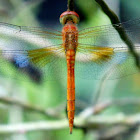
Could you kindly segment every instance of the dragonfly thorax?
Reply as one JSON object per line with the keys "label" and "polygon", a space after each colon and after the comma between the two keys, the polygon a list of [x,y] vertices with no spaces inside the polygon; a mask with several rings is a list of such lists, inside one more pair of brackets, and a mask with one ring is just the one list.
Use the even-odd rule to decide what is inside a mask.
{"label": "dragonfly thorax", "polygon": [[79,16],[76,12],[72,11],[67,11],[63,12],[60,16],[60,23],[64,25],[65,24],[69,21],[71,21],[75,24],[77,24],[79,21]]}
{"label": "dragonfly thorax", "polygon": [[63,41],[63,46],[65,50],[65,51],[70,50],[75,50],[75,52],[78,45],[78,30],[76,26],[70,21],[68,21],[65,25],[62,30],[62,34],[63,38],[62,37]]}

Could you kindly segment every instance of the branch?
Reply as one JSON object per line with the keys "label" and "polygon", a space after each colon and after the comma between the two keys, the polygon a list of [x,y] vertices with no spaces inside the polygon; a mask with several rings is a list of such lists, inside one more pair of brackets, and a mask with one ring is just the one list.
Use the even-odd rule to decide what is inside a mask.
{"label": "branch", "polygon": [[[140,105],[140,99],[136,98],[132,99],[131,97],[131,99],[127,98],[129,99],[123,98],[125,99],[119,99],[108,101],[104,101],[106,102],[96,104],[94,107],[90,107],[85,109],[85,110],[81,112],[79,116],[83,118],[87,118],[94,114],[98,114],[105,110],[106,109],[113,106],[117,106],[132,105],[132,104],[135,105]],[[64,116],[57,112],[59,112],[61,111],[58,111],[58,107],[57,109],[53,109],[55,108],[45,110],[40,108],[36,106],[32,106],[26,103],[22,103],[22,102],[15,99],[13,99],[6,97],[0,97],[0,102],[11,105],[14,105],[22,107],[22,108],[27,110],[32,111],[43,114],[44,115],[49,117],[58,118],[64,118]]]}
{"label": "branch", "polygon": [[[119,34],[121,39],[125,42],[128,47],[130,52],[131,52],[134,57],[136,62],[136,66],[140,69],[140,62],[139,57],[134,48],[135,47],[132,42],[127,35],[124,28],[121,26],[119,26],[119,29],[118,26],[114,25],[120,23],[119,18],[117,16],[107,5],[103,0],[95,0],[101,7],[103,11],[110,19],[113,26]],[[122,24],[118,24],[120,25]]]}
{"label": "branch", "polygon": [[140,99],[136,98],[133,99],[131,98],[132,99],[128,98],[129,99],[125,98],[123,99],[122,97],[122,99],[118,99],[109,101],[104,101],[106,102],[96,104],[94,107],[90,107],[85,109],[85,110],[81,112],[79,116],[81,116],[83,118],[87,118],[91,116],[91,115],[95,115],[100,113],[106,109],[113,106],[118,106],[133,105],[139,105],[140,107]]}
{"label": "branch", "polygon": [[139,105],[140,107],[140,99],[136,98],[133,99],[131,98],[132,99],[128,98],[129,99],[125,98],[123,99],[122,97],[122,99],[118,99],[104,102],[104,103],[97,104],[94,108],[94,110],[93,114],[98,114],[105,110],[106,109],[113,106],[118,106],[133,105]]}
{"label": "branch", "polygon": [[100,132],[98,140],[111,140],[124,139],[128,139],[133,135],[134,135],[137,130],[139,126],[139,124],[135,124],[137,125],[130,126],[130,127],[119,125],[108,128],[105,129]]}
{"label": "branch", "polygon": [[74,11],[74,0],[68,0],[68,5],[67,3],[68,11]]}
{"label": "branch", "polygon": [[0,126],[0,134],[18,133],[23,133],[32,131],[43,130],[51,130],[64,129],[68,128],[68,121],[66,120],[60,120],[58,121],[47,121],[33,122],[23,123],[17,124],[1,125]]}
{"label": "branch", "polygon": [[36,106],[32,106],[28,104],[24,103],[22,103],[22,102],[15,99],[13,99],[6,97],[0,97],[0,102],[11,105],[14,105],[19,106],[27,110],[33,111],[39,113],[40,113],[46,116],[56,118],[60,118],[65,117],[59,114],[61,113],[58,113],[58,108],[57,110],[55,109],[49,109],[45,110],[40,108]]}
{"label": "branch", "polygon": [[[117,114],[119,115],[107,116],[95,116],[88,119],[85,119],[81,117],[75,117],[75,121],[74,124],[80,128],[80,127],[82,128],[83,127],[87,129],[93,129],[97,130],[97,129],[102,127],[104,126],[108,127],[110,125],[119,125],[132,126],[138,124],[140,124],[140,114],[138,114],[130,116],[129,117],[121,114]],[[64,120],[52,121],[44,121],[36,122],[22,123],[18,124],[0,125],[0,134],[18,133],[22,133],[27,132],[41,130],[58,130],[67,129],[68,127],[68,120],[66,119],[62,119]]]}
{"label": "branch", "polygon": [[[85,109],[81,114],[76,117],[74,123],[77,128],[96,129],[96,130],[102,127],[103,126],[108,127],[108,125],[114,126],[119,125],[129,127],[133,126],[137,124],[139,125],[140,123],[140,114],[138,114],[130,116],[126,116],[122,114],[118,114],[114,116],[92,116],[93,114],[97,114],[109,107],[112,107],[112,105],[124,105],[133,104],[140,105],[140,99],[119,99],[117,100],[107,101],[101,104],[97,104],[93,109],[93,107],[88,110],[88,112],[91,112],[89,116]],[[19,133],[28,132],[28,131],[47,130],[54,130],[67,129],[68,127],[68,120],[66,119],[60,119],[62,120],[54,121],[47,121],[33,122],[17,124],[0,125],[0,134]],[[19,101],[7,98],[2,97],[1,96],[0,101],[7,104],[20,106],[26,109],[38,112],[44,114],[48,116],[48,115],[52,117],[53,115],[48,111],[43,110],[37,107],[33,107],[29,105],[22,103]],[[54,112],[56,111],[51,111]]]}

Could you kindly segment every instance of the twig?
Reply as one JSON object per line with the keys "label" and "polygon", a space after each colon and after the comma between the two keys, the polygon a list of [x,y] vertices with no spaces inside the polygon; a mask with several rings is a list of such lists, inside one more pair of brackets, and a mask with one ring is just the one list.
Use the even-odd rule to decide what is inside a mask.
{"label": "twig", "polygon": [[74,0],[68,0],[68,5],[67,3],[68,11],[74,11]]}
{"label": "twig", "polygon": [[[88,119],[84,119],[80,117],[76,117],[75,120],[75,125],[79,127],[84,127],[88,129],[94,129],[96,130],[104,126],[115,125],[115,126],[118,125],[132,126],[138,124],[139,126],[140,122],[140,114],[133,115],[131,116],[127,116],[120,114],[116,115],[110,116],[95,116]],[[52,121],[48,121],[32,122],[17,124],[0,125],[0,134],[18,133],[22,133],[31,131],[44,130],[48,130],[48,131],[52,130],[56,130],[67,129],[68,127],[68,120],[66,119],[64,120]]]}
{"label": "twig", "polygon": [[6,97],[0,97],[0,102],[11,105],[14,105],[19,106],[27,110],[33,111],[39,113],[40,113],[46,116],[56,118],[60,118],[65,117],[63,116],[54,109],[49,109],[45,110],[40,108],[36,106],[28,105],[30,104],[22,103],[22,102],[15,99],[13,99]]}
{"label": "twig", "polygon": [[140,99],[136,98],[134,99],[130,98],[132,99],[128,98],[129,99],[125,98],[123,99],[122,97],[122,99],[118,99],[104,102],[105,103],[101,103],[97,104],[94,108],[94,110],[93,114],[98,114],[105,110],[106,109],[113,106],[117,106],[132,105],[139,105],[140,107]]}
{"label": "twig", "polygon": [[104,91],[105,86],[107,82],[106,81],[114,71],[116,69],[112,69],[117,65],[115,64],[116,65],[112,65],[107,71],[104,75],[101,80],[101,84],[100,82],[97,92],[96,91],[95,96],[93,101],[93,105],[94,107],[97,103],[99,99],[102,94],[103,92],[104,94],[103,90]]}
{"label": "twig", "polygon": [[34,122],[30,122],[17,124],[1,125],[0,126],[0,134],[15,133],[23,133],[32,131],[43,130],[51,130],[64,129],[68,128],[68,121],[66,120],[60,120],[58,121],[46,121]]}
{"label": "twig", "polygon": [[123,99],[119,99],[108,101],[104,101],[106,102],[96,104],[93,108],[93,106],[85,109],[85,110],[81,112],[79,116],[82,116],[82,118],[88,118],[92,115],[95,114],[93,115],[97,114],[101,113],[101,112],[110,107],[115,106],[119,106],[130,105],[134,104],[132,105],[139,105],[140,107],[140,99],[136,98],[134,99],[130,98],[132,99],[128,99],[124,98],[125,99],[121,98]]}
{"label": "twig", "polygon": [[126,44],[128,46],[129,50],[132,54],[134,57],[136,62],[136,66],[140,69],[140,62],[139,57],[134,48],[135,47],[132,42],[127,35],[124,28],[121,26],[120,25],[118,29],[118,26],[115,25],[118,23],[120,23],[119,19],[115,13],[111,10],[103,0],[95,0],[101,7],[104,13],[109,17],[111,22],[113,25],[113,26],[119,34],[121,38]]}
{"label": "twig", "polygon": [[[108,101],[104,101],[106,102],[100,103],[98,104],[93,107],[90,107],[86,109],[82,112],[81,112],[79,116],[82,116],[82,118],[85,118],[89,117],[94,114],[98,114],[105,110],[106,109],[113,106],[117,106],[130,105],[140,105],[140,99],[136,98],[137,99],[129,99],[123,98],[125,99],[119,99]],[[22,103],[22,102],[15,99],[13,99],[6,97],[0,97],[0,102],[11,105],[14,105],[22,107],[22,108],[27,110],[32,111],[43,114],[43,115],[55,118],[61,118],[65,117],[63,116],[58,113],[58,108],[56,112],[56,109],[49,109],[45,110],[40,108],[36,106],[32,106],[26,103]],[[86,112],[88,111],[88,113],[84,113]],[[86,114],[86,117],[85,116]]]}
{"label": "twig", "polygon": [[[85,116],[85,112],[82,113],[76,117],[75,116],[75,120],[74,124],[79,128],[94,129],[98,129],[102,126],[106,126],[110,125],[112,126],[121,125],[128,126],[132,126],[136,124],[140,125],[140,114],[138,114],[130,116],[126,116],[122,114],[118,114],[114,116],[95,116],[91,117],[92,114],[97,114],[104,110],[105,109],[113,105],[121,105],[136,104],[136,105],[140,104],[140,99],[117,99],[119,100],[107,101],[101,104],[97,104],[94,109],[92,107],[91,110],[89,110],[93,113],[89,116],[88,115],[88,120]],[[53,121],[49,121],[33,122],[17,124],[0,125],[0,134],[18,133],[22,133],[30,131],[45,130],[54,130],[67,129],[68,127],[68,120],[66,119],[61,119],[63,120]],[[11,104],[23,107],[23,108],[41,113],[48,115],[52,117],[53,116],[50,112],[43,110],[39,108],[30,106],[31,105],[24,104],[19,101],[7,98],[1,97],[0,99],[0,103],[1,102],[8,104]]]}
{"label": "twig", "polygon": [[134,125],[129,127],[120,125],[119,126],[117,125],[113,127],[102,130],[104,131],[99,132],[99,136],[98,140],[114,140],[123,139],[127,139],[131,137],[133,133],[134,134],[135,133],[139,126],[139,124]]}

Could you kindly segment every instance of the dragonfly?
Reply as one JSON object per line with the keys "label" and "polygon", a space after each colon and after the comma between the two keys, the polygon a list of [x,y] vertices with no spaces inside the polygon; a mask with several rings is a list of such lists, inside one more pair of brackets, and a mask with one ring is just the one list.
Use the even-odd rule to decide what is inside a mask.
{"label": "dragonfly", "polygon": [[[40,27],[35,27],[19,26],[0,22],[0,61],[1,69],[4,71],[9,73],[9,77],[16,77],[16,75],[11,72],[12,68],[6,67],[9,61],[14,63],[15,67],[21,71],[22,73],[26,73],[28,69],[34,78],[39,75],[33,71],[34,69],[40,71],[44,79],[49,80],[55,79],[59,79],[67,77],[67,111],[69,123],[70,133],[72,133],[74,123],[75,107],[75,78],[96,79],[101,79],[105,74],[109,75],[107,79],[114,79],[119,78],[133,74],[138,72],[135,65],[135,60],[133,56],[129,51],[128,47],[120,37],[118,33],[114,28],[114,27],[119,30],[123,26],[129,38],[135,45],[135,50],[139,53],[140,45],[139,47],[140,39],[140,19],[131,20],[126,22],[113,25],[106,25],[87,28],[80,30],[79,31],[77,25],[79,21],[79,15],[74,11],[64,11],[60,16],[60,22],[63,26],[62,31],[59,31],[52,29]],[[24,75],[25,80],[29,76]]]}

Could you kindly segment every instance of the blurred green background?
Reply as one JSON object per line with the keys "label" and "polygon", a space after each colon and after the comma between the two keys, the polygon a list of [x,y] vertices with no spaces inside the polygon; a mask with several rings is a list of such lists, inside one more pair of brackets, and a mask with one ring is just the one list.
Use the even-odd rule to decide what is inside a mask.
{"label": "blurred green background", "polygon": [[[29,80],[25,81],[24,79],[24,75],[15,68],[13,69],[14,66],[10,63],[5,63],[7,68],[3,69],[3,65],[1,65],[0,74],[0,97],[15,99],[22,102],[27,103],[33,106],[37,106],[43,109],[54,109],[63,118],[67,118],[66,111],[66,79],[58,79],[55,81],[49,81],[49,80],[38,82],[40,80],[32,81],[29,75]],[[61,13],[67,10],[67,0],[4,0],[0,0],[0,22],[4,22],[13,24],[18,25],[25,26],[50,27],[61,31],[62,27],[59,22],[59,17]],[[31,132],[20,132],[12,134],[6,134],[2,133],[0,128],[0,140],[66,140],[82,140],[80,139],[89,140],[100,140],[104,138],[98,138],[102,133],[104,127],[97,129],[91,129],[84,131],[81,129],[74,129],[72,135],[69,134],[69,129],[67,128],[65,129],[44,131],[40,130]],[[127,98],[140,98],[140,74],[136,74],[130,76],[119,79],[106,81],[103,90],[102,94],[98,97],[98,103],[102,103],[103,101],[116,99]],[[24,122],[35,122],[44,120],[59,120],[58,116],[54,117],[48,117],[40,113],[27,110],[19,106],[14,105],[10,104],[10,105],[5,102],[0,102],[0,124],[16,124]],[[81,29],[89,27],[102,25],[106,24],[110,24],[108,17],[103,13],[97,3],[93,0],[75,0],[75,10],[80,16],[80,22],[78,26]],[[85,109],[89,107],[93,106],[97,91],[102,87],[100,87],[102,80],[76,79],[76,116]],[[131,1],[125,0],[106,0],[106,2],[113,11],[117,14],[121,21],[126,21],[132,19],[139,18],[140,8],[140,0],[135,0]],[[139,113],[140,109],[138,105],[127,105],[125,106],[113,106],[100,113],[99,115],[104,116],[116,115],[120,113],[127,115],[131,115],[137,113]],[[139,132],[139,128],[131,135],[120,135],[113,138],[112,140],[136,140],[140,139],[140,136],[137,136]],[[15,80],[7,75],[11,72],[17,74],[20,80]],[[5,69],[9,69],[9,72],[5,71]]]}

